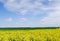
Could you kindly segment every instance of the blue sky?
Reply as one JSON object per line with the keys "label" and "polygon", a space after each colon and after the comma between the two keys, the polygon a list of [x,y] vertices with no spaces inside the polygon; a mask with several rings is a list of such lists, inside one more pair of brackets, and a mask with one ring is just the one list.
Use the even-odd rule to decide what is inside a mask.
{"label": "blue sky", "polygon": [[56,27],[60,26],[60,0],[0,0],[0,27]]}

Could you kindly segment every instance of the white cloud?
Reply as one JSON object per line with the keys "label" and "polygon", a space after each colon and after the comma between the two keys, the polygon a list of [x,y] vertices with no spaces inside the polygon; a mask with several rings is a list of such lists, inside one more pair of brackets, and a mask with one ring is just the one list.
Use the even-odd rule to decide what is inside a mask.
{"label": "white cloud", "polygon": [[60,1],[58,0],[56,0],[54,5],[52,6],[54,7],[48,8],[52,11],[47,11],[48,14],[49,15],[41,20],[40,21],[41,24],[39,25],[44,26],[60,26],[60,2],[59,4]]}
{"label": "white cloud", "polygon": [[22,23],[27,21],[29,19],[25,18],[21,18],[19,19],[21,23],[22,21]]}
{"label": "white cloud", "polygon": [[[44,9],[41,8],[44,7],[47,8],[45,7],[46,4],[45,5],[43,4],[44,1],[46,3],[46,1],[43,0],[1,0],[1,2],[3,2],[4,6],[8,10],[13,12],[15,12],[23,15],[28,14],[30,11],[33,12],[34,15],[34,13],[37,14],[41,12],[35,12],[38,11],[39,8],[39,11],[41,11],[41,9],[42,9],[42,11],[44,11]],[[47,3],[48,5],[49,3]],[[36,9],[37,9],[37,10]]]}

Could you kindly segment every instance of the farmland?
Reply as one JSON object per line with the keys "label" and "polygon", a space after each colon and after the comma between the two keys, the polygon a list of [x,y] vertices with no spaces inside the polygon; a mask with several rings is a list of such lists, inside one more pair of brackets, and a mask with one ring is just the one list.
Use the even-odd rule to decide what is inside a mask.
{"label": "farmland", "polygon": [[60,28],[0,28],[0,41],[60,41]]}

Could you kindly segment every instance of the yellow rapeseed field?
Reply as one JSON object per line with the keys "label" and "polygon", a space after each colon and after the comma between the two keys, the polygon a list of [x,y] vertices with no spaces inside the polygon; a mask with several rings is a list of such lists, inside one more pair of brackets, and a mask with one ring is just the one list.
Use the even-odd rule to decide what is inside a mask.
{"label": "yellow rapeseed field", "polygon": [[34,29],[30,30],[18,30],[20,29],[16,30],[18,29],[14,30],[0,30],[0,41],[60,41],[60,28],[56,28],[58,29],[36,29],[32,30]]}

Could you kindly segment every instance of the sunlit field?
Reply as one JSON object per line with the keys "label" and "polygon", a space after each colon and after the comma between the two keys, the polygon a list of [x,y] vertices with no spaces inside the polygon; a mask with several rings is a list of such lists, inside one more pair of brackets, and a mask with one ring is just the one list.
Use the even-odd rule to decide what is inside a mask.
{"label": "sunlit field", "polygon": [[60,41],[60,28],[0,28],[0,41]]}

